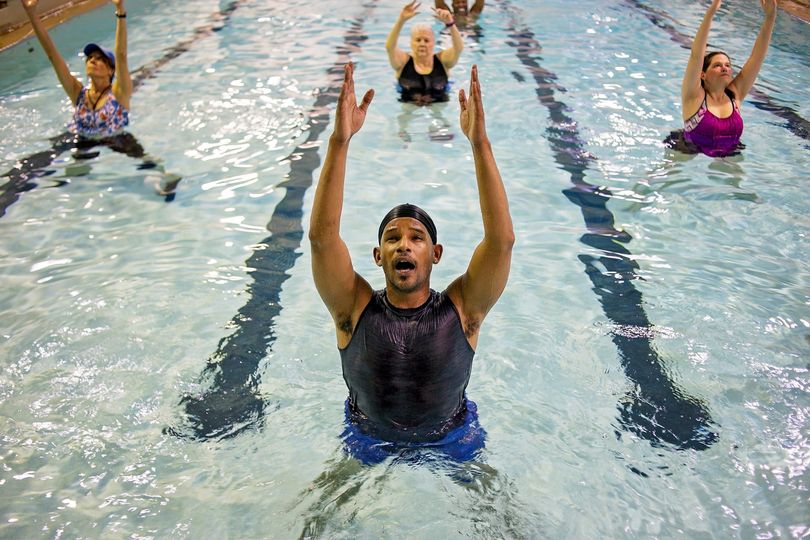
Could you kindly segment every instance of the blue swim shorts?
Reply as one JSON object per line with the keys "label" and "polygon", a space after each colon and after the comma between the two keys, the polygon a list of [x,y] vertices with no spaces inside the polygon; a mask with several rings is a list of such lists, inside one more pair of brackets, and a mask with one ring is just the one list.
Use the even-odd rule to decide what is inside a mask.
{"label": "blue swim shorts", "polygon": [[344,442],[344,449],[347,454],[367,465],[372,465],[380,463],[390,456],[406,455],[420,459],[419,454],[428,452],[460,463],[476,459],[485,446],[486,431],[480,426],[475,403],[466,399],[466,411],[463,424],[447,433],[444,437],[436,441],[416,443],[386,441],[372,437],[361,431],[359,427],[350,420],[348,399],[345,406],[345,428],[340,437]]}

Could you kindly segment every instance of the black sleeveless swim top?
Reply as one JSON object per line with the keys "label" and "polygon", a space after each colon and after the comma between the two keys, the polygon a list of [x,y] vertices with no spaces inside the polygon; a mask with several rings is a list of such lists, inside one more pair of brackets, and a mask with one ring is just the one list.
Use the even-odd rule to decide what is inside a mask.
{"label": "black sleeveless swim top", "polygon": [[448,91],[449,86],[447,73],[438,56],[434,54],[433,61],[433,68],[430,74],[419,74],[416,70],[413,57],[411,56],[401,71],[398,81],[401,94],[401,101],[408,102],[428,103],[433,102],[444,102],[449,100]]}
{"label": "black sleeveless swim top", "polygon": [[389,303],[384,290],[374,292],[368,305],[361,315],[349,344],[340,351],[344,380],[349,388],[349,418],[370,436],[391,441],[426,442],[437,440],[452,429],[462,424],[466,410],[464,393],[470,377],[474,351],[467,340],[456,308],[446,294],[431,290],[428,301],[416,309],[398,309]]}

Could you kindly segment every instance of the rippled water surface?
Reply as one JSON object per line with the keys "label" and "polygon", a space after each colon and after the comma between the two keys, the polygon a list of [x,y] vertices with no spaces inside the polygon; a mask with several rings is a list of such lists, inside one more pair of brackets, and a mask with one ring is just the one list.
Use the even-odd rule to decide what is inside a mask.
{"label": "rippled water surface", "polygon": [[[703,16],[704,3],[620,0],[573,8],[569,2],[490,1],[477,26],[464,28],[465,52],[451,74],[455,90],[467,84],[472,63],[479,64],[490,136],[509,196],[518,240],[508,287],[483,327],[468,393],[489,436],[481,462],[461,465],[402,456],[368,468],[344,457],[340,440],[345,394],[332,323],[311,282],[306,228],[343,62],[355,61],[357,90],[377,89],[366,124],[352,142],[342,228],[357,270],[379,288],[383,278],[371,257],[378,221],[391,206],[405,200],[427,208],[435,218],[446,255],[432,276],[437,289],[464,271],[481,229],[470,149],[458,127],[456,101],[419,109],[399,103],[383,46],[401,6],[391,2],[318,0],[294,10],[286,2],[192,0],[180,3],[146,0],[129,4],[131,68],[144,67],[133,101],[131,132],[166,171],[183,176],[175,200],[167,203],[150,190],[157,171],[137,168],[141,161],[102,148],[89,160],[64,152],[34,178],[4,177],[0,239],[0,534],[5,538],[435,538],[449,537],[604,538],[796,538],[810,535],[808,490],[810,391],[810,272],[808,268],[810,57],[808,25],[781,13],[757,90],[742,106],[746,125],[743,154],[725,159],[681,155],[663,148],[664,136],[680,125],[679,88],[687,42]],[[13,172],[21,159],[48,150],[69,119],[70,108],[39,46],[31,41],[0,53],[0,170]],[[742,63],[762,20],[758,3],[727,2],[717,17],[710,39]],[[73,71],[84,69],[77,52],[89,37],[112,46],[114,23],[106,7],[52,30]]]}

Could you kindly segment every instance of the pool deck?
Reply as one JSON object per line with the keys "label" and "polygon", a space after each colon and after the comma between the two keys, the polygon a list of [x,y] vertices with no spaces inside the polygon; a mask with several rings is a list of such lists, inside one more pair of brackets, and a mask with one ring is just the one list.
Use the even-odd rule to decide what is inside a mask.
{"label": "pool deck", "polygon": [[[33,32],[25,12],[22,6],[22,0],[9,0],[4,7],[0,6],[0,52],[32,36]],[[40,6],[39,10],[40,16],[46,28],[50,29],[74,17],[106,4],[112,4],[107,0],[40,0]]]}
{"label": "pool deck", "polygon": [[[0,31],[0,52],[32,36],[33,32],[21,4],[21,0],[7,0],[4,7],[2,1],[0,1]],[[40,0],[41,8],[40,12],[45,26],[49,29],[81,14],[109,3],[109,0]],[[780,9],[806,22],[810,22],[810,0],[778,0],[778,5]]]}
{"label": "pool deck", "polygon": [[786,12],[806,22],[810,22],[810,0],[778,0],[778,6]]}

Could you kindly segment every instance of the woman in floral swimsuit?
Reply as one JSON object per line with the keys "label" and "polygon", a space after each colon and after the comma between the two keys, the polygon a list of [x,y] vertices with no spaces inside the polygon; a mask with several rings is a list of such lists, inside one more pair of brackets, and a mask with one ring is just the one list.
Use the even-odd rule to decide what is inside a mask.
{"label": "woman in floral swimsuit", "polygon": [[[162,168],[146,157],[143,148],[131,134],[123,131],[129,123],[130,100],[133,92],[133,85],[127,62],[127,39],[126,12],[123,0],[113,0],[117,24],[115,48],[113,52],[92,42],[84,47],[86,72],[89,84],[85,85],[72,75],[66,62],[59,53],[36,12],[38,0],[21,0],[35,33],[50,61],[62,86],[74,106],[73,117],[67,129],[75,135],[75,147],[83,151],[97,145],[103,145],[132,157],[144,158],[144,162],[139,168],[152,169],[163,174]],[[180,178],[175,175],[162,174],[162,178],[155,185],[156,191],[162,195],[172,194]]]}

